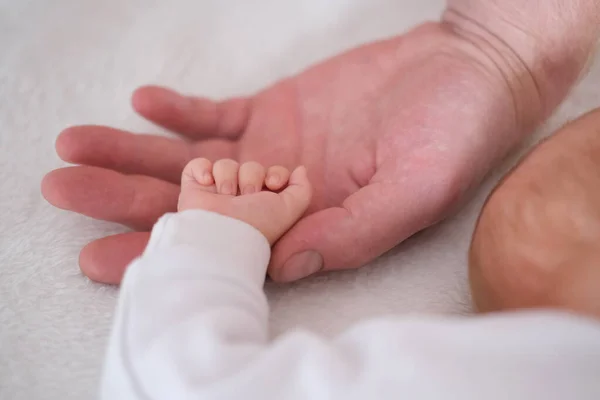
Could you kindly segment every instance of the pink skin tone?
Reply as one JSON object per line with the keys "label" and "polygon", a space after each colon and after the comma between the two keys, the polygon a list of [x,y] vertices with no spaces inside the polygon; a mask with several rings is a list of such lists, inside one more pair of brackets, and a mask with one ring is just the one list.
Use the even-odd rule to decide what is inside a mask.
{"label": "pink skin tone", "polygon": [[305,168],[301,166],[295,169],[291,174],[287,169],[281,168],[282,178],[276,184],[269,182],[267,168],[255,162],[247,162],[241,165],[233,160],[228,159],[218,160],[213,164],[209,159],[199,158],[189,162],[182,173],[181,188],[178,203],[178,211],[195,210],[203,210],[218,213],[245,222],[260,231],[272,246],[304,213],[310,204],[312,189]]}
{"label": "pink skin tone", "polygon": [[[188,141],[136,135],[107,127],[77,126],[62,132],[57,141],[57,152],[62,159],[78,166],[51,171],[42,182],[43,194],[52,205],[96,218],[124,224],[137,230],[93,241],[81,251],[80,264],[85,274],[98,282],[119,283],[127,263],[144,249],[153,223],[164,213],[176,210],[180,175],[187,162],[201,156],[213,161],[226,157],[241,162],[254,160],[268,167],[279,166],[292,170],[303,164],[313,185],[313,197],[305,216],[275,243],[269,273],[273,280],[285,282],[299,279],[318,271],[360,267],[415,233],[441,220],[455,210],[490,168],[554,109],[583,71],[598,34],[598,8],[593,1],[550,2],[519,0],[489,1],[451,0],[441,22],[425,24],[404,35],[359,47],[284,80],[252,96],[215,103],[209,99],[184,96],[164,88],[146,87],[136,90],[132,101],[134,109],[145,118],[186,137]],[[553,32],[548,24],[564,14]],[[531,3],[538,4],[541,12],[533,10]]]}

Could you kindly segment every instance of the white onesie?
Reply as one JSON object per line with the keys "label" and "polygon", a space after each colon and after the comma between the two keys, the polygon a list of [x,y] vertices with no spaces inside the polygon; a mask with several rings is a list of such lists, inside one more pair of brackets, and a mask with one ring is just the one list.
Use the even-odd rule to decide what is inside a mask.
{"label": "white onesie", "polygon": [[106,400],[129,399],[278,399],[341,399],[482,399],[573,400],[600,399],[600,323],[567,314],[547,312],[524,312],[482,317],[389,317],[363,321],[331,340],[304,330],[291,331],[273,340],[269,339],[268,306],[263,287],[270,251],[269,243],[258,231],[243,222],[209,212],[195,210],[165,215],[156,225],[146,252],[131,264],[124,279],[102,378],[101,397]]}

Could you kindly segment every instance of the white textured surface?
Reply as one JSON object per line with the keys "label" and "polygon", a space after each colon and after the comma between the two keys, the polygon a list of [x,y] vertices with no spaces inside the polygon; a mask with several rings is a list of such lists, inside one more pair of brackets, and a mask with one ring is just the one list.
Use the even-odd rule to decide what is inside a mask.
{"label": "white textured surface", "polygon": [[[69,399],[94,398],[116,292],[115,288],[92,284],[81,275],[77,266],[78,251],[87,241],[120,228],[54,209],[41,198],[38,185],[44,173],[60,165],[52,147],[57,133],[68,125],[83,123],[105,124],[140,131],[156,130],[131,112],[128,95],[139,84],[160,83],[190,93],[219,96],[250,92],[341,50],[360,43],[401,32],[424,19],[437,17],[442,5],[442,0],[307,0],[299,1],[257,0],[253,1],[185,0],[0,0],[0,249],[0,399]],[[361,318],[389,312],[402,313],[418,311],[450,313],[468,312],[469,308],[465,270],[465,255],[476,213],[497,175],[486,183],[474,201],[455,218],[412,239],[387,256],[357,272],[346,272],[323,276],[291,286],[269,287],[274,335],[293,326],[302,326],[330,335]],[[600,69],[597,65],[538,137],[571,118],[600,104]]]}

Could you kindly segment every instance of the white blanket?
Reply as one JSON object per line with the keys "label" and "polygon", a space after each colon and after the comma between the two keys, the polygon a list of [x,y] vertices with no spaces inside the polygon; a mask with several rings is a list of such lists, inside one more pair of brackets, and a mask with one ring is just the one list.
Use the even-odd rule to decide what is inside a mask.
{"label": "white blanket", "polygon": [[[136,86],[148,83],[164,84],[189,93],[220,97],[252,91],[351,46],[399,33],[427,18],[436,18],[443,5],[443,0],[301,0],[229,0],[0,0],[0,399],[75,399],[94,398],[117,289],[89,282],[77,269],[78,251],[86,242],[122,228],[51,208],[41,197],[39,186],[44,173],[61,165],[52,145],[61,128],[82,123],[104,124],[139,131],[159,131],[133,114],[129,106],[129,95]],[[456,217],[415,237],[360,271],[330,274],[287,286],[268,286],[274,335],[298,325],[330,336],[358,319],[385,313],[469,313],[470,303],[466,282],[466,254],[473,225],[484,198],[498,177],[516,160],[516,154],[485,183],[474,200]],[[540,138],[564,122],[600,104],[600,68],[596,67],[536,138]]]}

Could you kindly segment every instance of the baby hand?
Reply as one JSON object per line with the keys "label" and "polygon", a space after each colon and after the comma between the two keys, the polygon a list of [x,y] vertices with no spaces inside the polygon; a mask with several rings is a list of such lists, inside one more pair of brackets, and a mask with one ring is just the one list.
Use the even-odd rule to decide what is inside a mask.
{"label": "baby hand", "polygon": [[188,163],[183,172],[178,207],[179,211],[194,209],[211,211],[243,221],[258,229],[268,240],[271,245],[278,239],[303,215],[310,203],[312,190],[304,167],[298,167],[290,174],[288,170],[282,167],[272,167],[267,170],[261,165],[255,162],[248,162],[241,165],[232,160],[224,159],[211,163],[208,159],[198,158]]}

